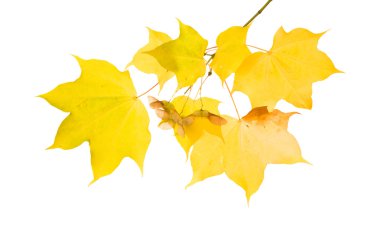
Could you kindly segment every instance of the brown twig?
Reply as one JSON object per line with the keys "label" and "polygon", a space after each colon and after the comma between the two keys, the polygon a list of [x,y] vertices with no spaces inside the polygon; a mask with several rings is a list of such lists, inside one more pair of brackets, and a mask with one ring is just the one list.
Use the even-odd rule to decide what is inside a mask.
{"label": "brown twig", "polygon": [[273,0],[268,0],[257,13],[250,18],[243,26],[244,27],[248,26],[255,18],[261,14],[264,10],[272,1]]}

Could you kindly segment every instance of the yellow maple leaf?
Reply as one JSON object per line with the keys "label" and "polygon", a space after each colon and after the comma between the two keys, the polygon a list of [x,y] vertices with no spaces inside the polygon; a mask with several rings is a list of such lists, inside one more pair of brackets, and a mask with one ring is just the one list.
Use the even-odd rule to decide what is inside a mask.
{"label": "yellow maple leaf", "polygon": [[226,80],[228,76],[235,72],[240,65],[247,56],[251,54],[246,44],[246,38],[249,26],[244,27],[238,26],[233,26],[226,30],[221,33],[218,37],[216,42],[217,46],[217,50],[214,57],[212,63],[211,61],[210,67],[215,71],[222,81],[222,82]]}
{"label": "yellow maple leaf", "polygon": [[233,91],[240,91],[247,94],[253,107],[267,106],[272,110],[280,99],[284,99],[297,107],[311,109],[312,107],[312,83],[323,80],[332,74],[341,72],[333,66],[334,65],[328,56],[317,48],[318,41],[323,34],[315,34],[305,29],[300,28],[295,29],[288,33],[281,27],[275,35],[272,48],[266,53],[260,52],[256,52],[248,56],[243,62],[236,72]]}
{"label": "yellow maple leaf", "polygon": [[206,68],[206,64],[203,57],[208,43],[205,39],[200,36],[198,32],[191,27],[182,23],[179,19],[180,34],[178,38],[172,41],[169,41],[146,53],[151,55],[157,59],[161,66],[168,70],[175,73],[178,83],[178,89],[194,84],[197,79],[205,74]]}
{"label": "yellow maple leaf", "polygon": [[172,40],[167,34],[157,31],[148,28],[149,32],[149,42],[145,46],[138,50],[136,54],[134,55],[133,60],[129,63],[127,67],[133,65],[142,72],[150,74],[156,74],[158,79],[159,84],[161,89],[166,82],[174,76],[174,73],[169,71],[161,66],[157,60],[152,56],[146,53],[146,52],[154,49],[162,44]]}
{"label": "yellow maple leaf", "polygon": [[85,141],[89,141],[91,153],[91,162],[94,178],[92,182],[113,172],[124,157],[129,157],[133,159],[142,171],[144,159],[151,138],[148,128],[149,122],[149,118],[144,106],[136,97],[136,92],[132,82],[128,71],[121,72],[111,64],[105,61],[97,60],[84,60],[77,57],[76,58],[82,70],[81,75],[76,81],[62,84],[46,94],[40,96],[45,99],[52,105],[66,112],[70,112],[69,116],[63,121],[58,130],[54,143],[50,148],[72,149],[80,145]]}
{"label": "yellow maple leaf", "polygon": [[220,103],[219,101],[211,98],[203,97],[199,99],[195,100],[184,96],[177,97],[171,102],[174,106],[177,111],[179,111],[181,116],[185,118],[192,118],[191,124],[187,125],[184,125],[184,136],[177,134],[175,135],[177,140],[188,156],[190,149],[202,136],[206,132],[207,132],[222,139],[221,125],[226,124],[223,120],[218,123],[213,121],[213,118],[218,119],[219,115],[218,107]]}
{"label": "yellow maple leaf", "polygon": [[251,195],[257,191],[264,177],[264,170],[268,164],[289,164],[306,161],[302,158],[300,148],[295,138],[287,131],[287,127],[289,118],[293,113],[286,113],[276,110],[269,112],[266,107],[260,107],[254,109],[241,120],[237,120],[230,117],[226,117],[228,123],[222,127],[224,142],[219,138],[206,133],[195,145],[190,155],[193,172],[193,177],[189,185],[203,180],[209,177],[221,174],[225,172],[228,177],[245,190],[248,202]]}

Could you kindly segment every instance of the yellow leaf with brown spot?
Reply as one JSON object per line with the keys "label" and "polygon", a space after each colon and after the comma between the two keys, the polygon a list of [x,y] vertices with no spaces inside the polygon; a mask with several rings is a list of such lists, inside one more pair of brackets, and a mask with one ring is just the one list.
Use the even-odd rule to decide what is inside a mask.
{"label": "yellow leaf with brown spot", "polygon": [[226,116],[227,124],[222,126],[223,141],[219,138],[209,134],[205,134],[200,140],[196,142],[190,156],[193,170],[193,177],[189,185],[191,185],[212,176],[216,176],[225,172],[228,177],[245,190],[248,202],[251,196],[259,189],[264,177],[264,172],[267,164],[291,164],[299,162],[307,162],[302,158],[299,145],[293,135],[287,131],[287,126],[289,118],[293,113],[286,113],[276,110],[270,112],[265,108],[262,107],[253,109],[250,113],[240,120],[237,120]]}

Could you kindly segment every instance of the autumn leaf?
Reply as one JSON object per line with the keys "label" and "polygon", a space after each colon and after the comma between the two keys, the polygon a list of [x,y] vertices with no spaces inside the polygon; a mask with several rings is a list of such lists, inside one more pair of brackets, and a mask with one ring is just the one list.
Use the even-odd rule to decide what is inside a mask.
{"label": "autumn leaf", "polygon": [[206,69],[206,65],[203,57],[208,43],[205,39],[200,36],[199,33],[189,26],[184,24],[178,20],[180,28],[180,34],[178,38],[172,41],[169,41],[146,53],[152,55],[159,62],[161,66],[170,71],[175,73],[178,83],[178,89],[194,84],[197,79],[205,74]]}
{"label": "autumn leaf", "polygon": [[255,52],[246,58],[236,72],[233,91],[240,91],[247,94],[253,107],[267,106],[272,110],[280,99],[284,99],[297,107],[311,109],[312,105],[312,83],[323,80],[335,73],[341,72],[335,68],[333,63],[328,56],[317,48],[318,42],[323,33],[319,34],[315,34],[305,29],[300,28],[295,29],[288,33],[281,27],[275,35],[272,48],[267,52]]}
{"label": "autumn leaf", "polygon": [[220,78],[224,82],[227,78],[230,75],[236,71],[246,57],[251,54],[246,44],[246,38],[249,26],[244,27],[238,26],[234,26],[221,33],[218,37],[216,42],[217,46],[217,50],[213,59],[210,66]]}
{"label": "autumn leaf", "polygon": [[106,61],[96,60],[84,60],[77,57],[76,58],[82,70],[81,75],[76,81],[62,84],[57,87],[53,90],[40,96],[45,99],[52,105],[66,112],[70,112],[69,116],[63,121],[58,130],[54,143],[50,148],[72,149],[80,145],[85,141],[89,141],[91,153],[91,162],[94,178],[92,182],[113,172],[118,166],[124,157],[130,157],[135,161],[142,171],[144,159],[151,137],[148,129],[149,121],[148,115],[143,105],[140,100],[136,98],[136,92],[132,82],[128,71],[122,72],[118,71],[116,67]]}
{"label": "autumn leaf", "polygon": [[172,40],[167,34],[157,31],[148,28],[149,32],[149,43],[137,51],[137,52],[134,56],[132,61],[126,66],[134,65],[138,69],[143,72],[149,74],[156,74],[158,79],[159,84],[161,89],[166,82],[174,76],[174,73],[169,71],[162,67],[156,59],[152,56],[145,53],[154,49],[162,44]]}
{"label": "autumn leaf", "polygon": [[293,113],[284,113],[278,110],[270,112],[264,107],[260,107],[254,109],[240,121],[226,116],[227,124],[222,126],[222,130],[224,141],[217,137],[206,134],[195,144],[190,157],[193,170],[193,177],[189,185],[191,185],[212,176],[216,176],[225,172],[228,177],[245,190],[248,202],[251,195],[257,191],[261,184],[264,177],[264,170],[268,164],[291,164],[299,162],[307,162],[302,158],[299,145],[294,137],[287,131],[287,127],[289,118]]}

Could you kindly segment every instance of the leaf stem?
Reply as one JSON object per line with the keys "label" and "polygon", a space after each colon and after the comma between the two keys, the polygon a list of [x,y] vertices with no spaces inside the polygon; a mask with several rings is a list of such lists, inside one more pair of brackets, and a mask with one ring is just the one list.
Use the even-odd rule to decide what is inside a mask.
{"label": "leaf stem", "polygon": [[189,93],[187,96],[187,97],[184,104],[183,105],[180,113],[178,114],[180,115],[182,114],[186,105],[188,101],[193,87],[191,86],[185,91],[184,96],[188,93]]}
{"label": "leaf stem", "polygon": [[158,82],[148,90],[145,92],[137,96],[136,97],[136,98],[140,98],[142,96],[146,94],[152,90],[157,86],[158,86],[159,82]]}
{"label": "leaf stem", "polygon": [[[188,87],[184,93],[185,96],[190,90],[191,93],[192,87],[194,85],[192,85]],[[189,94],[190,94],[190,93],[189,92]]]}
{"label": "leaf stem", "polygon": [[235,102],[230,89],[226,81],[224,81],[224,83],[229,93],[230,97],[232,101],[237,115],[239,120],[241,119],[241,117],[239,113]]}
{"label": "leaf stem", "polygon": [[[199,94],[201,100],[201,92],[203,84],[204,84],[208,77],[210,77],[212,74],[212,69],[211,66],[207,74],[207,75],[203,81],[203,76],[201,79],[200,86],[195,96],[195,99],[198,95]],[[214,54],[211,54],[210,57],[206,63],[206,66],[209,65],[209,64],[214,57],[215,56],[215,52]],[[202,105],[203,107],[203,104]]]}
{"label": "leaf stem", "polygon": [[214,54],[211,54],[209,59],[207,60],[206,65],[208,65],[215,56],[215,52]]}
{"label": "leaf stem", "polygon": [[246,46],[259,50],[264,52],[269,53],[269,51],[265,49],[257,47],[258,46],[248,45]]}
{"label": "leaf stem", "polygon": [[264,10],[272,1],[273,0],[268,0],[255,15],[254,15],[242,26],[244,27],[248,26],[255,18],[261,14]]}
{"label": "leaf stem", "polygon": [[210,50],[218,48],[216,47],[218,46],[214,46],[207,48],[206,51],[210,51]]}

